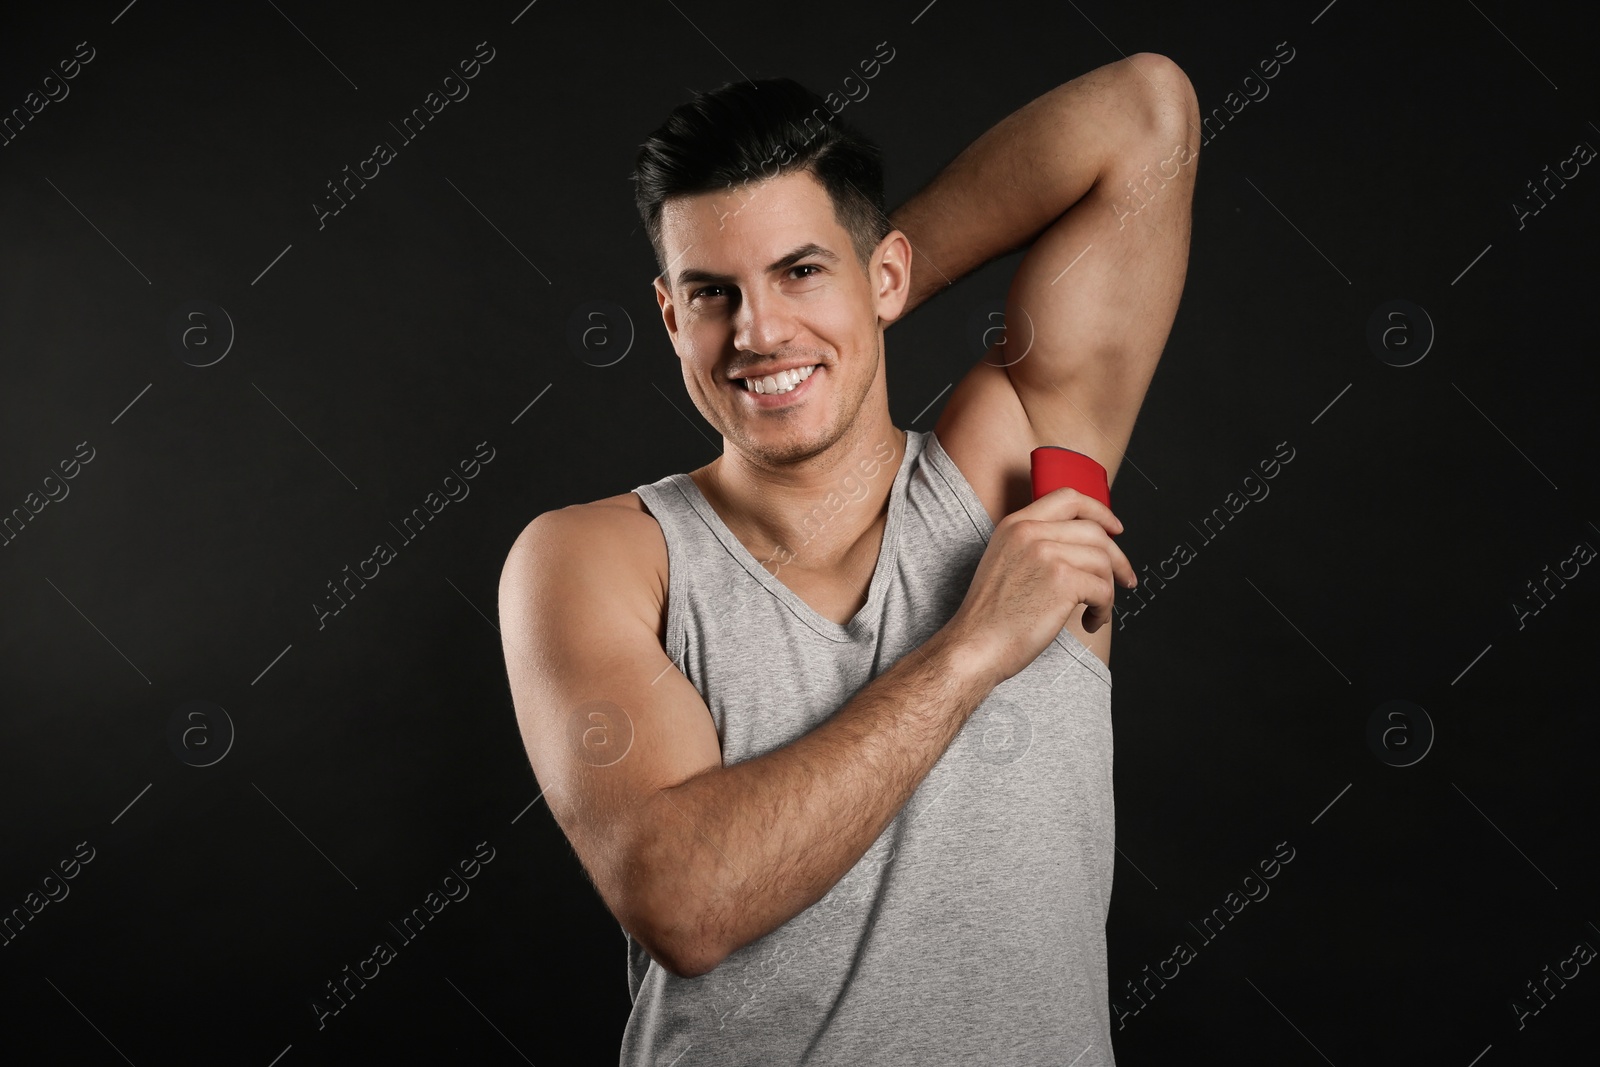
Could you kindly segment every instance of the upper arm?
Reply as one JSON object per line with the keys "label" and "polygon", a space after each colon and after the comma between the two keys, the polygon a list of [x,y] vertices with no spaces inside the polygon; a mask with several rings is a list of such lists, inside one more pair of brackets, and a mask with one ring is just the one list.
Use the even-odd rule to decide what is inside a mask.
{"label": "upper arm", "polygon": [[[1197,110],[1186,76],[1165,57],[1140,55],[1127,76],[1140,106],[1127,108],[1117,151],[1087,193],[1038,237],[1019,266],[1006,298],[1005,345],[992,349],[962,378],[935,427],[937,436],[988,507],[1002,516],[1031,501],[1028,452],[1039,445],[1059,445],[1091,455],[1115,480],[1138,413],[1173,324],[1187,270],[1191,202],[1199,145],[1191,126]],[[1127,183],[1143,183],[1138,197]]]}
{"label": "upper arm", "polygon": [[518,723],[535,776],[552,813],[604,901],[621,924],[660,959],[650,923],[648,888],[639,865],[651,829],[645,819],[653,794],[721,764],[720,746],[709,711],[696,689],[668,659],[660,643],[661,574],[665,574],[665,546],[653,517],[624,509],[579,506],[543,514],[529,524],[511,548],[500,579],[499,604],[505,660]]}

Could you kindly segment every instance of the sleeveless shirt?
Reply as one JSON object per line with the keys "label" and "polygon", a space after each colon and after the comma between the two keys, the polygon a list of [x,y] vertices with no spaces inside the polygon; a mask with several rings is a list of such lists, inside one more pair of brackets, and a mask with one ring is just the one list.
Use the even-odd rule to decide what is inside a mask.
{"label": "sleeveless shirt", "polygon": [[[619,1063],[631,1065],[952,1064],[1113,1065],[1105,930],[1115,863],[1110,669],[1066,628],[1028,667],[990,691],[887,829],[824,897],[773,931],[733,952],[711,972],[686,980],[661,967],[625,930],[631,1011]],[[664,532],[669,567],[664,650],[706,700],[727,766],[777,749],[817,727],[885,670],[932,636],[961,605],[994,526],[976,493],[931,432],[908,431],[900,465],[864,460],[814,512],[812,531],[866,495],[866,485],[892,477],[884,534],[864,606],[844,626],[819,614],[777,578],[778,561],[759,562],[732,533],[686,473],[674,474],[634,489]]]}

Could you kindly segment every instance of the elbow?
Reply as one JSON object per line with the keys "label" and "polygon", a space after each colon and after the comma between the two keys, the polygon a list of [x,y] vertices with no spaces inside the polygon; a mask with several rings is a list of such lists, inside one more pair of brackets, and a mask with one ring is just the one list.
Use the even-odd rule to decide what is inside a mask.
{"label": "elbow", "polygon": [[1185,71],[1171,58],[1155,52],[1139,52],[1127,58],[1134,69],[1134,87],[1148,103],[1144,113],[1151,128],[1163,136],[1183,133],[1190,130],[1199,131],[1199,107],[1197,93]]}
{"label": "elbow", "polygon": [[618,916],[631,934],[660,966],[678,978],[691,979],[699,977],[715,969],[727,955],[716,939],[707,933],[704,913],[694,905],[703,895],[674,874],[683,874],[681,860],[655,864],[646,856],[652,849],[636,845],[622,883],[628,886],[625,909],[619,909]]}
{"label": "elbow", "polygon": [[663,962],[662,966],[675,976],[682,979],[695,979],[711,972],[723,961],[720,955],[701,953],[675,957],[670,962]]}
{"label": "elbow", "polygon": [[694,924],[684,908],[678,907],[657,919],[648,919],[639,923],[639,932],[634,935],[658,965],[679,979],[692,979],[701,977],[718,967],[725,957],[708,939],[693,932]]}

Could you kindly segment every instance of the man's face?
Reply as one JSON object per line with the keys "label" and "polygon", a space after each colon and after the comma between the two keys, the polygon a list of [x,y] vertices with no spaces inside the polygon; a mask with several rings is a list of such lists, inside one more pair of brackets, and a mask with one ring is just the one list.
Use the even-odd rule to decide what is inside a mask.
{"label": "man's face", "polygon": [[[793,463],[824,451],[850,429],[870,397],[888,413],[881,369],[880,328],[900,315],[908,290],[910,248],[898,230],[881,242],[864,271],[822,185],[807,171],[796,171],[750,185],[668,200],[662,210],[662,238],[668,271],[654,282],[664,321],[680,360],[688,393],[706,419],[750,458],[774,465]],[[814,368],[792,392],[758,394],[747,387],[746,376],[762,377],[773,367]]]}

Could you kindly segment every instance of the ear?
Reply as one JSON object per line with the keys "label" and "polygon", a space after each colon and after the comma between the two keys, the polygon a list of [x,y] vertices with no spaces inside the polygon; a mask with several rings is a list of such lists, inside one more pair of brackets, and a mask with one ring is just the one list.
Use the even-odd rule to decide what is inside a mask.
{"label": "ear", "polygon": [[885,236],[874,253],[869,271],[869,277],[874,287],[873,294],[877,316],[881,325],[891,324],[902,315],[909,296],[912,250],[908,240],[902,232],[896,229]]}
{"label": "ear", "polygon": [[675,350],[677,346],[678,325],[676,319],[676,308],[670,292],[661,275],[657,275],[653,282],[656,298],[662,315],[663,321]]}

